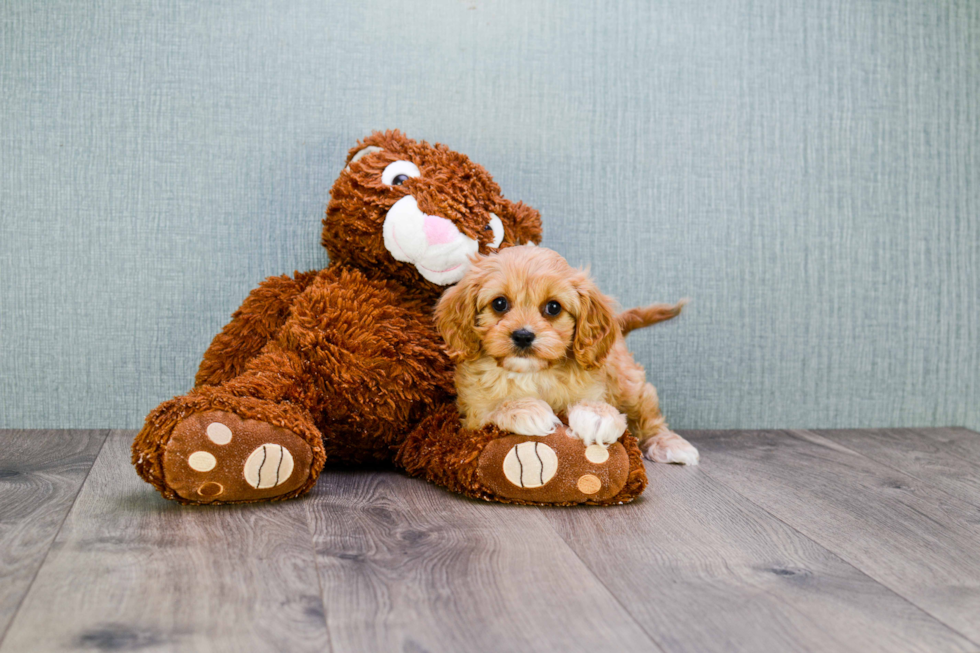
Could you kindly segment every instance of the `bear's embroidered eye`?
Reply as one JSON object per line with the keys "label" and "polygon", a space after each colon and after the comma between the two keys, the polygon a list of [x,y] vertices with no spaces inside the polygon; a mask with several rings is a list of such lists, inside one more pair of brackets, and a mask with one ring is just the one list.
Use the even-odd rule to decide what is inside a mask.
{"label": "bear's embroidered eye", "polygon": [[409,161],[399,160],[388,165],[384,170],[382,174],[382,181],[385,185],[394,186],[401,185],[410,178],[419,177],[420,172],[417,166]]}
{"label": "bear's embroidered eye", "polygon": [[491,218],[485,229],[493,232],[493,240],[489,246],[493,248],[498,248],[504,239],[504,228],[501,220],[497,215],[490,213]]}
{"label": "bear's embroidered eye", "polygon": [[505,297],[501,296],[496,298],[491,302],[491,306],[495,312],[499,313],[503,313],[507,311],[509,307],[509,302]]}
{"label": "bear's embroidered eye", "polygon": [[552,300],[545,305],[544,310],[545,314],[550,317],[554,317],[560,314],[562,308],[559,302]]}

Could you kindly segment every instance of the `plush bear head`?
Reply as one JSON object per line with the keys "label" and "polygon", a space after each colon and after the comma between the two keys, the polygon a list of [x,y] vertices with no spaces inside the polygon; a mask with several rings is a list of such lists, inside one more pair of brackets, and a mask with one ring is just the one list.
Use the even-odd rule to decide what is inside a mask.
{"label": "plush bear head", "polygon": [[505,199],[486,169],[442,145],[413,141],[396,130],[374,133],[349,151],[346,166],[332,188],[321,240],[332,261],[351,264],[372,274],[380,273],[435,297],[462,277],[474,253],[486,254],[507,246],[541,242],[540,214],[531,207]]}

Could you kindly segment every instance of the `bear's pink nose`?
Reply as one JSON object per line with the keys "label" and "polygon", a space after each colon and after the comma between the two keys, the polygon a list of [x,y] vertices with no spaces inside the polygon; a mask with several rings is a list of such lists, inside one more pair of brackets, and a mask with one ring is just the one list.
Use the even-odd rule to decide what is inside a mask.
{"label": "bear's pink nose", "polygon": [[453,241],[459,232],[452,222],[446,219],[436,216],[426,215],[424,219],[424,231],[427,239],[430,245],[434,245],[446,243]]}

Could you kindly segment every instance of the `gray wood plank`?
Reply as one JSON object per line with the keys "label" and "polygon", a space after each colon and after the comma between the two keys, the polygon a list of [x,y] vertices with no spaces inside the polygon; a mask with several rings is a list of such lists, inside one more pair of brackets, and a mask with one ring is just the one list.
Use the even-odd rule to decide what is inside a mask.
{"label": "gray wood plank", "polygon": [[144,650],[149,651],[322,651],[330,648],[316,579],[312,543],[302,500],[277,504],[213,507],[185,507],[164,500],[134,474],[128,458],[133,432],[111,432],[58,536],[9,629],[0,651]]}
{"label": "gray wood plank", "polygon": [[969,641],[841,559],[708,476],[703,469],[648,464],[649,487],[639,502],[620,508],[546,512],[546,516],[567,543],[616,596],[664,650],[703,653],[714,651],[893,651],[976,650]]}
{"label": "gray wood plank", "polygon": [[109,431],[44,431],[0,430],[0,641],[44,559]]}
{"label": "gray wood plank", "polygon": [[960,427],[919,429],[918,432],[943,446],[951,455],[964,457],[975,464],[980,463],[980,432],[975,431]]}
{"label": "gray wood plank", "polygon": [[917,429],[921,434],[944,445],[955,447],[957,451],[961,452],[975,461],[980,460],[980,432],[975,431],[961,427],[947,427],[939,428]]}
{"label": "gray wood plank", "polygon": [[980,434],[962,429],[860,429],[856,430],[815,430],[811,432],[833,441],[889,467],[905,473],[922,482],[927,483],[975,506],[980,508]]}
{"label": "gray wood plank", "polygon": [[717,479],[976,643],[980,642],[980,514],[978,508],[819,435],[803,431],[734,432],[690,433],[702,453],[705,473]]}
{"label": "gray wood plank", "polygon": [[656,650],[655,645],[609,592],[546,523],[540,509],[472,501],[394,472],[327,472],[321,479],[309,508],[317,550],[319,572],[332,642],[340,651],[577,651]]}

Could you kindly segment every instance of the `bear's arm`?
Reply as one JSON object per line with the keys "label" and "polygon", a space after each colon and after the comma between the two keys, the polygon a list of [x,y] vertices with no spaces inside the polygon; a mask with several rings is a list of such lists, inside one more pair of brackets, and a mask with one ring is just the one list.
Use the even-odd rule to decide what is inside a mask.
{"label": "bear's arm", "polygon": [[444,401],[452,390],[452,365],[430,315],[402,297],[396,288],[368,279],[357,270],[326,269],[295,299],[287,320],[263,350],[249,361],[243,373],[221,385],[222,391],[237,397],[247,396],[274,403],[287,402],[309,409],[326,438],[368,438],[371,442],[391,444],[436,403]]}
{"label": "bear's arm", "polygon": [[454,391],[452,364],[445,352],[443,342],[435,327],[431,312],[405,299],[403,290],[380,281],[368,279],[360,270],[337,268],[322,273],[295,301],[290,315],[270,347],[292,352],[304,362],[305,383],[324,391],[330,402],[341,398],[340,405],[331,407],[331,413],[345,413],[348,409],[359,407],[387,420],[401,422],[407,419],[410,407],[431,402],[439,395]]}
{"label": "bear's arm", "polygon": [[232,315],[232,319],[214,339],[204,355],[195,378],[195,387],[210,385],[219,385],[240,375],[248,364],[276,334],[288,318],[293,302],[317,277],[318,271],[296,272],[292,277],[288,275],[270,277],[259,284]]}

